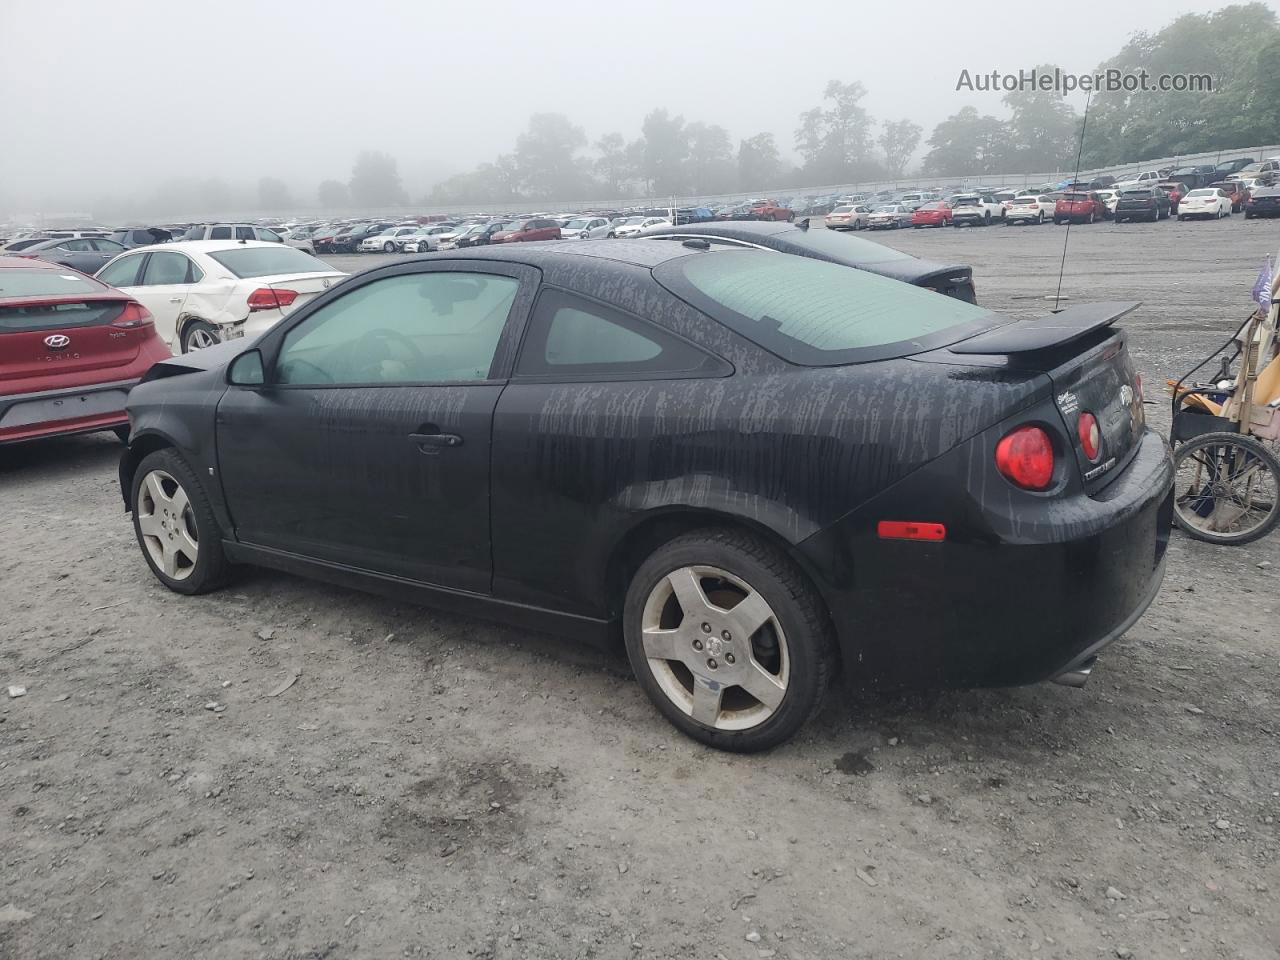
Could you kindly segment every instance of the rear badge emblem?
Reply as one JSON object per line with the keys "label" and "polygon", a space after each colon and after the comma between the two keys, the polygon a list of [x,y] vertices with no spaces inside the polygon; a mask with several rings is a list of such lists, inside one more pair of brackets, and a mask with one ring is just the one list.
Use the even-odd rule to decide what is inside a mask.
{"label": "rear badge emblem", "polygon": [[68,336],[60,334],[55,334],[44,338],[44,342],[47,347],[56,350],[61,350],[67,348],[71,342]]}

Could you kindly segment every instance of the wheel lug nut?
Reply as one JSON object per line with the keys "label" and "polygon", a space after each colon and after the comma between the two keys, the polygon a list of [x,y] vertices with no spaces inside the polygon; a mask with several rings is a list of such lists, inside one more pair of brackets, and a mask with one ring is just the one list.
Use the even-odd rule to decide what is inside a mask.
{"label": "wheel lug nut", "polygon": [[715,670],[718,666],[717,661],[713,658],[709,658],[707,662],[709,668]]}
{"label": "wheel lug nut", "polygon": [[735,659],[734,654],[730,653],[725,655],[725,659],[728,664],[732,664],[735,663]]}
{"label": "wheel lug nut", "polygon": [[704,622],[701,626],[702,631],[705,633],[710,633],[712,628],[710,624]]}
{"label": "wheel lug nut", "polygon": [[702,641],[698,639],[694,639],[692,645],[694,649],[699,651],[703,649],[703,645]]}
{"label": "wheel lug nut", "polygon": [[726,641],[732,641],[732,636],[728,630],[724,630],[722,633],[722,639]]}

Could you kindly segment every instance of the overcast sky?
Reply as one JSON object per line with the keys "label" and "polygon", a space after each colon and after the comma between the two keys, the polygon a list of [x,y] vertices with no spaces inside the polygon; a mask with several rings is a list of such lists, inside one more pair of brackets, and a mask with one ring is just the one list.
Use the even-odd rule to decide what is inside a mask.
{"label": "overcast sky", "polygon": [[1074,0],[1069,4],[982,0],[941,3],[871,3],[846,0],[633,0],[626,2],[563,0],[221,0],[208,4],[181,0],[0,0],[0,191],[16,209],[45,209],[105,195],[128,195],[175,176],[218,176],[232,182],[273,174],[309,196],[322,178],[348,179],[355,154],[364,147],[392,152],[411,195],[418,196],[434,181],[507,151],[533,111],[564,112],[592,138],[616,129],[630,140],[653,107],[726,126],[734,140],[770,130],[788,155],[799,112],[817,104],[828,79],[860,80],[869,90],[865,105],[877,119],[912,118],[926,129],[967,103],[1000,114],[999,95],[955,92],[959,71],[1018,70],[1050,58],[1068,71],[1088,72],[1140,29],[1157,30],[1176,16],[1224,6],[1173,0]]}

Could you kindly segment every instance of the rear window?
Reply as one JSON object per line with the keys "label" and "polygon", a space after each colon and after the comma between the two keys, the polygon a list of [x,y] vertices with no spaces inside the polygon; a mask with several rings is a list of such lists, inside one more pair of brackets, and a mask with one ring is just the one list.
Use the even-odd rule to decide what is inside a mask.
{"label": "rear window", "polygon": [[1080,193],[1065,193],[1062,197],[1063,200],[1070,201],[1084,201],[1090,199],[1088,195]]}
{"label": "rear window", "polygon": [[123,312],[124,304],[119,301],[86,302],[20,306],[7,306],[0,300],[0,334],[103,325],[112,322]]}
{"label": "rear window", "polygon": [[874,242],[840,232],[821,230],[789,231],[784,239],[789,243],[823,257],[837,258],[843,262],[853,261],[860,264],[876,263],[903,259],[903,254],[896,250]]}
{"label": "rear window", "polygon": [[1150,199],[1153,195],[1152,191],[1147,189],[1141,189],[1139,190],[1125,190],[1121,193],[1122,198],[1131,199]]}
{"label": "rear window", "polygon": [[332,267],[298,248],[273,246],[269,247],[249,247],[211,252],[209,256],[232,272],[238,278],[251,278],[274,275],[320,272],[332,272]]}
{"label": "rear window", "polygon": [[40,296],[71,296],[83,294],[97,294],[103,292],[103,287],[87,277],[50,269],[33,269],[15,268],[11,269],[0,269],[0,301],[12,298]]}
{"label": "rear window", "polygon": [[14,252],[26,249],[38,244],[47,242],[50,238],[44,237],[13,241],[3,248],[4,252]]}
{"label": "rear window", "polygon": [[1001,322],[988,311],[948,296],[857,269],[806,258],[748,249],[677,257],[657,267],[654,275],[662,285],[703,312],[788,362],[810,366],[825,366],[905,356],[956,342]]}
{"label": "rear window", "polygon": [[1212,197],[1218,195],[1218,190],[1214,189],[1197,189],[1190,191],[1187,195],[1189,198],[1194,197]]}

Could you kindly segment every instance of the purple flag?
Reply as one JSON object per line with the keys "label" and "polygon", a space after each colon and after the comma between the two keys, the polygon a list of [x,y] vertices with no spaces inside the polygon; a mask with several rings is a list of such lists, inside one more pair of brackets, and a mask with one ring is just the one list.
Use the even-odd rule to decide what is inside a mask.
{"label": "purple flag", "polygon": [[1272,262],[1269,256],[1262,265],[1257,279],[1252,289],[1252,297],[1264,311],[1270,310],[1271,302]]}

